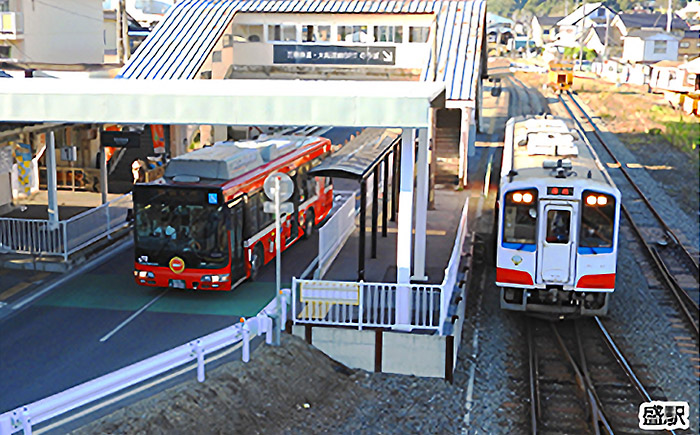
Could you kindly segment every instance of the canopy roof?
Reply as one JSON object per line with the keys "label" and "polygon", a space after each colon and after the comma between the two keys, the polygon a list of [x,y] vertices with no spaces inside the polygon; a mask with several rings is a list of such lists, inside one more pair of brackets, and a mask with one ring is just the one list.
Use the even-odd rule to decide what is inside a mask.
{"label": "canopy roof", "polygon": [[430,124],[429,115],[430,107],[445,107],[445,83],[425,82],[357,81],[247,80],[111,80],[107,79],[61,80],[33,78],[12,80],[12,86],[0,87],[0,120],[12,122],[47,122],[151,124],[292,125],[317,125],[427,128]]}
{"label": "canopy roof", "polygon": [[370,173],[392,149],[400,139],[400,129],[389,129],[367,128],[330,157],[325,159],[322,164],[312,169],[308,173],[315,176],[326,176],[359,180],[366,178]]}

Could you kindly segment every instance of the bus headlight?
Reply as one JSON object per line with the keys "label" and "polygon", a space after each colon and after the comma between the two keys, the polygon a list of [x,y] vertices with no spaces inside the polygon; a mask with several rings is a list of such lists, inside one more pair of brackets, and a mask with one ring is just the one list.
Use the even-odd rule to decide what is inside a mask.
{"label": "bus headlight", "polygon": [[228,282],[230,279],[230,274],[224,274],[220,275],[204,275],[202,276],[200,281],[203,282],[213,282],[211,283]]}
{"label": "bus headlight", "polygon": [[134,271],[134,275],[138,277],[139,278],[145,279],[146,278],[154,278],[154,273],[149,271]]}

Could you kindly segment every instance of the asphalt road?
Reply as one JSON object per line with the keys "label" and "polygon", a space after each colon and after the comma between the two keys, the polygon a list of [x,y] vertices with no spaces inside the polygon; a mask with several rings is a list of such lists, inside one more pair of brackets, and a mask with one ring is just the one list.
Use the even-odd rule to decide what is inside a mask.
{"label": "asphalt road", "polygon": [[[18,313],[0,321],[0,378],[3,382],[0,397],[0,413],[44,398],[236,323],[242,317],[255,316],[275,295],[275,261],[264,267],[257,281],[244,283],[231,292],[200,292],[141,287],[135,284],[133,278],[133,247],[114,255],[98,266],[69,280]],[[282,255],[282,286],[289,286],[292,276],[299,276],[317,255],[319,238],[316,234],[308,240],[300,240]],[[118,330],[118,326],[149,303],[148,307]]]}

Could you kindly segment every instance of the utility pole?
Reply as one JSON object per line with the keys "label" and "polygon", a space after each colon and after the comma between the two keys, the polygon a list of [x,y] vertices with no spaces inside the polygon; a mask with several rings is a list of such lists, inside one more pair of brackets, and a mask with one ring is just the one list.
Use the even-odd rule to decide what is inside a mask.
{"label": "utility pole", "polygon": [[666,33],[670,33],[671,31],[671,26],[673,13],[672,12],[672,0],[668,0],[667,19]]}
{"label": "utility pole", "polygon": [[606,15],[606,21],[605,34],[604,45],[603,56],[603,60],[607,60],[607,55],[609,36],[609,32],[610,16],[607,10],[605,11]]}
{"label": "utility pole", "polygon": [[128,55],[128,24],[126,20],[126,11],[125,0],[118,0],[115,14],[116,24],[116,37],[117,59],[117,63],[124,64]]}
{"label": "utility pole", "polygon": [[584,32],[585,30],[585,25],[584,21],[586,16],[585,9],[586,4],[584,0],[582,3],[582,17],[580,23],[581,21],[581,31],[579,49],[579,70],[582,70],[583,51],[583,47],[585,36]]}

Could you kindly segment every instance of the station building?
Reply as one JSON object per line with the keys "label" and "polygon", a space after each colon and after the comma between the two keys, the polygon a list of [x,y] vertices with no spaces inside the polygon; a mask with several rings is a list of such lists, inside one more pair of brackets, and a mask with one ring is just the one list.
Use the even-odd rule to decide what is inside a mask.
{"label": "station building", "polygon": [[[248,1],[230,0],[208,1],[199,0],[182,2],[173,7],[121,71],[119,77],[129,79],[276,79],[444,81],[447,89],[445,109],[435,110],[432,133],[432,166],[443,164],[454,173],[454,180],[466,181],[466,159],[473,144],[480,107],[480,80],[485,72],[485,27],[486,5],[485,1]],[[181,154],[192,148],[221,140],[236,139],[236,130],[227,126],[178,126],[170,129],[172,155]]]}

